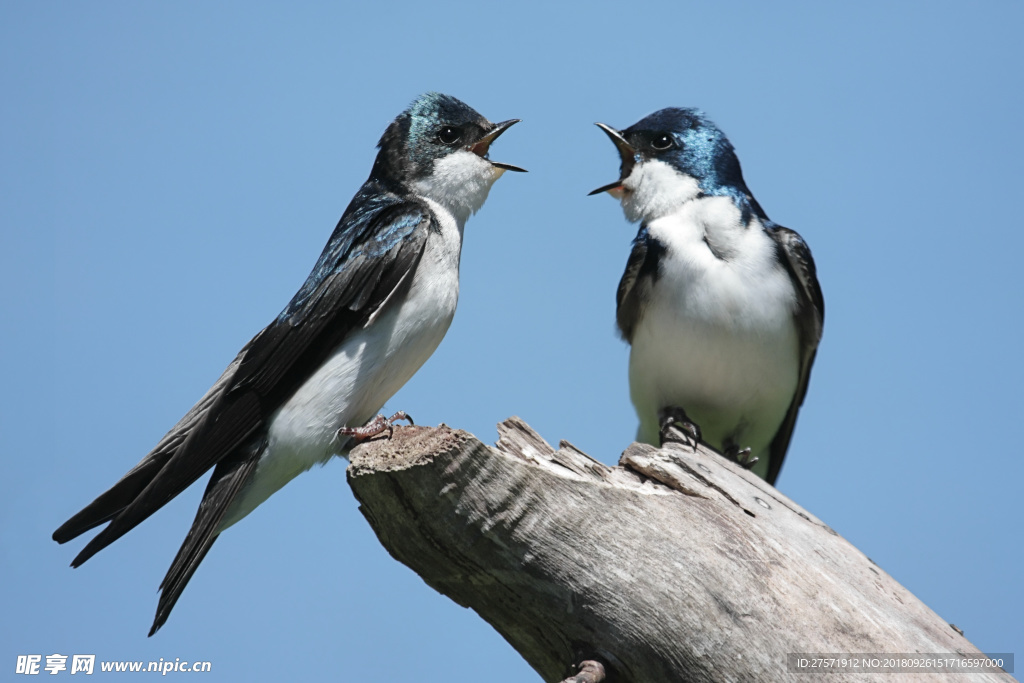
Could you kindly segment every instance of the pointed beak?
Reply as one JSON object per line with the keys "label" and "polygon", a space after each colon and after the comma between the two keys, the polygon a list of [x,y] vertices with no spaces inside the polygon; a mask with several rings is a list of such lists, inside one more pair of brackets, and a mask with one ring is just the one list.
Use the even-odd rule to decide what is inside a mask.
{"label": "pointed beak", "polygon": [[513,165],[500,162],[495,162],[488,159],[489,148],[492,142],[513,125],[521,121],[520,119],[513,119],[494,124],[492,129],[480,140],[470,147],[470,151],[487,160],[497,169],[521,172],[525,172],[527,170]]}
{"label": "pointed beak", "polygon": [[620,179],[614,182],[596,189],[587,195],[590,196],[604,192],[610,192],[615,196],[621,194],[623,182],[629,177],[636,162],[636,151],[624,138],[620,132],[602,123],[595,124],[604,131],[616,146],[621,158]]}

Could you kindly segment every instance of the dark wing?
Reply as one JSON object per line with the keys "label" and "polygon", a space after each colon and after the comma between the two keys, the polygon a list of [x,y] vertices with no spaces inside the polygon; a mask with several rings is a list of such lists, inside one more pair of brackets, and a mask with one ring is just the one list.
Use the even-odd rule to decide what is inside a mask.
{"label": "dark wing", "polygon": [[154,635],[166,621],[170,613],[190,579],[219,535],[220,524],[231,503],[249,480],[258,465],[260,454],[266,445],[265,439],[256,439],[227,458],[218,462],[205,491],[192,526],[159,587],[161,591],[156,614],[149,635]]}
{"label": "dark wing", "polygon": [[793,433],[799,409],[806,394],[811,370],[823,331],[824,311],[824,301],[816,275],[816,269],[810,250],[798,233],[780,226],[773,226],[767,230],[777,243],[778,256],[796,285],[798,301],[796,316],[799,335],[800,361],[799,378],[794,398],[784,419],[770,446],[769,464],[766,479],[773,486],[779,473]]}
{"label": "dark wing", "polygon": [[[431,223],[429,211],[414,204],[400,204],[375,211],[366,237],[349,245],[330,243],[307,282],[277,321],[254,339],[234,379],[232,392],[255,392],[261,396],[281,396],[278,406],[313,372],[351,331],[364,327],[409,281],[419,262]],[[217,462],[189,532],[160,586],[161,593],[150,637],[165,623],[178,599],[219,534],[220,524],[235,497],[247,484],[266,445],[262,428],[260,438],[252,439]],[[314,331],[325,324],[329,329]]]}
{"label": "dark wing", "polygon": [[53,539],[59,543],[64,543],[93,528],[108,521],[129,505],[156,476],[169,459],[174,455],[195,426],[230,384],[245,352],[244,348],[209,390],[163,438],[150,453],[112,487],[75,515],[54,532]]}
{"label": "dark wing", "polygon": [[309,376],[351,331],[360,329],[409,279],[419,262],[431,224],[428,207],[364,186],[343,216],[309,278],[281,315],[247,344],[219,381],[138,466],[54,533],[54,540],[63,543],[106,521],[111,523],[84,547],[71,565],[77,566],[126,533],[197,480],[205,472],[260,438],[269,417]]}
{"label": "dark wing", "polygon": [[664,245],[656,239],[650,236],[645,226],[642,226],[634,239],[632,249],[628,259],[625,271],[618,286],[616,315],[618,328],[623,339],[631,343],[635,327],[649,298],[652,286],[659,276],[658,270],[660,261],[665,251]]}

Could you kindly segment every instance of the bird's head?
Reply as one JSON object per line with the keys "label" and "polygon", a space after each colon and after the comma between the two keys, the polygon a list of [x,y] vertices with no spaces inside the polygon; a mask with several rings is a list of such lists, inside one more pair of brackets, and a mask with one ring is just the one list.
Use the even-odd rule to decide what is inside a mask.
{"label": "bird's head", "polygon": [[723,133],[699,110],[687,108],[665,108],[650,115],[621,131],[601,123],[596,124],[611,138],[621,156],[620,179],[595,190],[589,194],[607,192],[621,201],[627,219],[631,221],[650,221],[673,212],[683,203],[701,195],[723,195],[736,197],[749,197],[733,147]]}
{"label": "bird's head", "polygon": [[378,143],[379,152],[370,176],[400,184],[449,208],[457,215],[475,212],[482,205],[493,182],[506,170],[522,172],[526,169],[489,160],[489,149],[494,140],[519,120],[513,119],[493,124],[466,104],[452,96],[431,92],[420,96],[390,124]]}

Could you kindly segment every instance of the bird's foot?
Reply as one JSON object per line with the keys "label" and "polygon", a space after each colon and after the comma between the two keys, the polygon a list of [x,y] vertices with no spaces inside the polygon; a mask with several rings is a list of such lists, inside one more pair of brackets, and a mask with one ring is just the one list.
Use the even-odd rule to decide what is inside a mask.
{"label": "bird's foot", "polygon": [[603,683],[606,679],[605,667],[601,662],[594,660],[586,660],[579,663],[577,666],[579,673],[564,680],[562,683]]}
{"label": "bird's foot", "polygon": [[[682,408],[674,407],[668,407],[659,411],[659,432],[662,445],[670,441],[676,441],[690,446],[696,453],[697,446],[701,439],[701,431],[699,426],[690,420]],[[671,430],[672,426],[677,426],[679,430]],[[679,439],[681,434],[683,438]]]}
{"label": "bird's foot", "polygon": [[337,430],[336,439],[345,436],[354,438],[357,441],[363,441],[387,431],[390,438],[393,433],[393,427],[395,422],[399,420],[407,420],[410,425],[414,425],[414,421],[408,414],[403,411],[398,411],[389,418],[385,418],[383,414],[378,415],[361,427],[343,427]]}
{"label": "bird's foot", "polygon": [[750,447],[740,449],[737,445],[728,445],[723,452],[723,455],[729,460],[738,464],[742,467],[749,470],[759,461],[758,457],[752,456]]}

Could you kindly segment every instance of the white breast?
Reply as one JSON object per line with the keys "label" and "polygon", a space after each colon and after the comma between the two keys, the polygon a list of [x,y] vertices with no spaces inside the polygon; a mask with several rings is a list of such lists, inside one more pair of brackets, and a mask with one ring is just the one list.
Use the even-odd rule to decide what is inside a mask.
{"label": "white breast", "polygon": [[795,291],[786,270],[775,259],[774,244],[755,219],[749,228],[741,224],[739,211],[728,197],[709,197],[686,202],[679,211],[651,222],[647,229],[668,248],[650,302],[634,331],[630,360],[631,396],[641,422],[637,439],[658,443],[657,411],[668,406],[681,406],[702,429],[705,440],[717,446],[730,437],[756,454],[765,451],[789,407],[798,379],[798,335],[794,321]]}
{"label": "white breast", "polygon": [[222,530],[242,518],[298,474],[336,454],[344,455],[348,440],[337,441],[335,434],[341,426],[360,426],[376,415],[386,401],[403,386],[432,354],[446,333],[455,313],[459,287],[459,266],[463,227],[447,209],[428,199],[440,225],[440,234],[432,230],[428,235],[425,250],[405,299],[389,306],[365,329],[349,336],[310,378],[269,420],[268,446],[261,458],[251,484],[236,500],[222,525]]}

